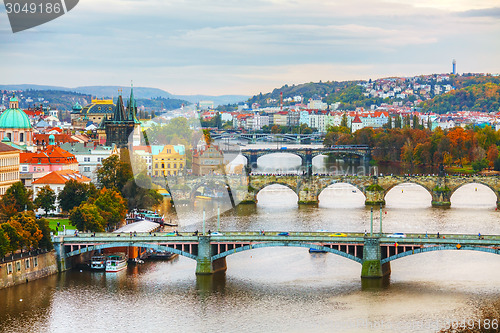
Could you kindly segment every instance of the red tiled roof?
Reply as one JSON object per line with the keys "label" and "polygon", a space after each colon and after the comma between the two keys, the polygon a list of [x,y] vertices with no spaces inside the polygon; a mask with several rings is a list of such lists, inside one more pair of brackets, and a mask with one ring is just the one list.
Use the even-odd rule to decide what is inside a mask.
{"label": "red tiled roof", "polygon": [[78,172],[71,170],[62,170],[58,171],[54,171],[50,173],[39,179],[35,180],[32,184],[64,184],[72,179],[78,182],[90,182],[89,178],[83,175]]}
{"label": "red tiled roof", "polygon": [[42,134],[38,133],[40,134],[34,134],[33,137],[33,142],[40,144],[43,142],[47,144],[49,143],[49,137],[50,135],[54,135],[55,139],[55,142],[62,143],[72,143],[81,142],[71,137],[72,136],[68,134]]}
{"label": "red tiled roof", "polygon": [[20,153],[20,164],[71,164],[78,163],[74,155],[68,152],[57,146],[49,145],[45,150],[36,152],[34,153],[30,152]]}

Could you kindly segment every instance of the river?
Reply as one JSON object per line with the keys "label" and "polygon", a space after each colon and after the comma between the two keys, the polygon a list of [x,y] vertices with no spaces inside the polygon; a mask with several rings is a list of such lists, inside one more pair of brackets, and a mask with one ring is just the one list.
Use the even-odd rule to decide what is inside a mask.
{"label": "river", "polygon": [[[481,309],[500,300],[500,256],[480,252],[456,251],[439,251],[402,258],[391,262],[392,271],[389,287],[378,290],[362,290],[360,279],[361,265],[333,254],[310,254],[303,248],[263,248],[227,256],[228,269],[225,275],[212,277],[198,277],[194,274],[196,263],[191,259],[179,257],[170,262],[147,262],[116,274],[74,270],[0,291],[0,332],[276,332],[434,332],[444,327],[444,322],[477,318]],[[221,216],[221,230],[325,230],[343,232],[369,230],[370,210],[365,207],[363,194],[347,184],[338,184],[327,189],[321,194],[319,207],[298,207],[296,193],[278,185],[267,187],[259,193],[257,206],[243,206],[234,213],[226,212]],[[383,211],[383,227],[386,232],[468,233],[500,234],[499,212],[495,209],[495,195],[485,186],[472,184],[462,187],[453,195],[451,209],[432,209],[430,195],[417,185],[405,184],[391,189],[386,198],[387,204]],[[201,221],[188,219],[180,222],[179,231],[201,230]],[[216,229],[216,217],[208,221],[207,228]],[[375,225],[378,232],[379,213],[376,209]],[[197,209],[206,204],[197,202]]]}

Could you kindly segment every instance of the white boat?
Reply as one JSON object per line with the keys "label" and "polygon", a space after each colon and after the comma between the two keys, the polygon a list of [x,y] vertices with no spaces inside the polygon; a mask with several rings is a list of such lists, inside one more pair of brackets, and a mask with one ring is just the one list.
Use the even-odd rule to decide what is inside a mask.
{"label": "white boat", "polygon": [[109,255],[106,260],[106,272],[117,272],[127,268],[127,258],[125,255],[121,254],[112,254],[114,255]]}
{"label": "white boat", "polygon": [[106,267],[106,257],[104,256],[92,256],[90,265],[91,269],[98,270],[104,270]]}

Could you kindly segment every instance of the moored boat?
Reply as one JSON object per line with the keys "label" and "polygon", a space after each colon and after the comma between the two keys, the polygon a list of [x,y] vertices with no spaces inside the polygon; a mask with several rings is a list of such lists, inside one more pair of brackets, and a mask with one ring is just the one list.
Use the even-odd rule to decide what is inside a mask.
{"label": "moored boat", "polygon": [[106,257],[104,256],[99,255],[97,256],[93,256],[91,257],[90,268],[94,270],[104,270],[106,267]]}
{"label": "moored boat", "polygon": [[127,257],[123,254],[111,254],[113,255],[108,255],[106,259],[106,272],[117,272],[127,268]]}

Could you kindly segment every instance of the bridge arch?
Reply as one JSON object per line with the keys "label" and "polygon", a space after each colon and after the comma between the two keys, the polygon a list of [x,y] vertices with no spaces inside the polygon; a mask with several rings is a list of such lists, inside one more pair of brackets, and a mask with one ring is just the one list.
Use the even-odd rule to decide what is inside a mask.
{"label": "bridge arch", "polygon": [[191,200],[195,198],[196,190],[202,186],[207,185],[211,182],[215,183],[225,190],[224,193],[227,193],[227,189],[229,188],[229,184],[225,181],[221,179],[209,179],[205,180],[201,180],[193,184],[190,189],[190,196]]}
{"label": "bridge arch", "polygon": [[399,253],[395,255],[382,259],[381,262],[382,264],[401,258],[416,254],[437,251],[449,250],[458,251],[476,251],[489,253],[496,254],[500,254],[500,249],[490,248],[491,247],[473,246],[469,246],[465,245],[460,247],[460,250],[455,246],[457,245],[449,244],[448,245],[438,246],[425,247]]}
{"label": "bridge arch", "polygon": [[108,248],[125,247],[139,247],[168,252],[178,254],[186,257],[192,259],[196,260],[196,255],[191,254],[187,252],[176,249],[170,247],[157,244],[145,243],[118,242],[114,242],[112,243],[100,244],[96,245],[92,245],[76,250],[66,253],[65,257],[68,258],[85,253],[91,251],[104,249]]}
{"label": "bridge arch", "polygon": [[291,185],[284,182],[282,182],[278,180],[274,181],[272,181],[268,183],[267,183],[260,187],[256,189],[255,188],[254,196],[255,202],[259,202],[258,200],[258,196],[261,191],[266,188],[273,185],[280,185],[289,189],[296,195],[296,202],[294,203],[297,203],[299,199],[299,194],[297,193],[297,189],[292,187]]}
{"label": "bridge arch", "polygon": [[346,184],[350,185],[354,187],[365,196],[366,199],[365,191],[364,187],[360,186],[360,185],[350,181],[347,179],[343,179],[341,180],[330,180],[323,184],[322,185],[322,186],[318,188],[316,195],[319,197],[319,196],[324,190],[333,185],[340,184]]}
{"label": "bridge arch", "polygon": [[476,184],[484,186],[488,188],[492,191],[496,198],[496,203],[494,204],[498,204],[500,201],[500,193],[489,184],[476,179],[470,181],[468,181],[461,184],[451,189],[450,194],[450,201],[455,193],[460,189],[467,185],[472,185]]}
{"label": "bridge arch", "polygon": [[362,264],[362,259],[355,256],[351,254],[347,253],[328,247],[316,244],[310,243],[298,243],[276,242],[267,242],[265,243],[259,243],[247,245],[226,251],[213,256],[212,256],[211,260],[215,260],[226,257],[230,255],[250,250],[259,248],[274,247],[294,247],[309,248],[313,248],[335,254],[359,263]]}
{"label": "bridge arch", "polygon": [[[427,192],[429,196],[428,200],[429,199],[427,203],[429,207],[431,206],[433,198],[433,193],[431,189],[430,189],[425,185],[421,183],[415,181],[405,180],[405,181],[393,184],[388,188],[384,191],[384,200],[387,202],[388,195],[391,190],[395,190],[396,187],[403,185],[407,185],[409,184],[416,185],[420,188]],[[402,192],[405,189],[401,189]]]}

